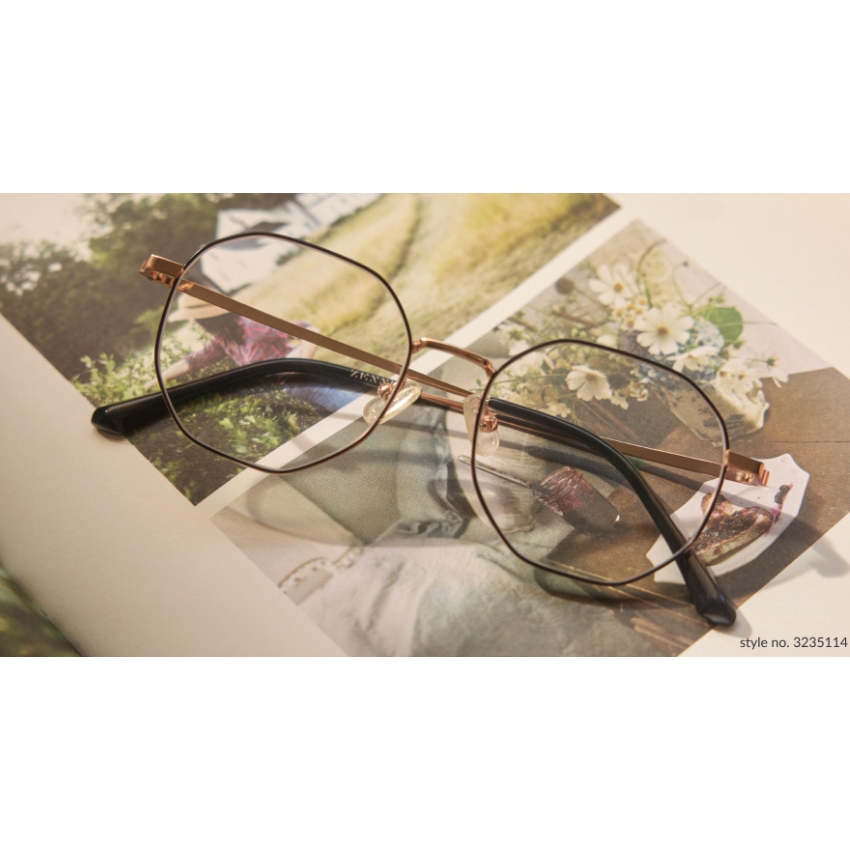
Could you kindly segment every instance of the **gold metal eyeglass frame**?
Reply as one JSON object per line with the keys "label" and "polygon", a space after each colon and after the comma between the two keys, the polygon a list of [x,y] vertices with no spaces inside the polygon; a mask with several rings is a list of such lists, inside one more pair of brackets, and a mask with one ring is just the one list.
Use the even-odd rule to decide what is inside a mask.
{"label": "gold metal eyeglass frame", "polygon": [[[287,321],[245,304],[217,291],[182,278],[177,285],[178,291],[239,316],[263,324],[301,340],[393,373],[402,373],[402,365],[330,338],[318,332]],[[700,474],[719,476],[725,464],[727,478],[750,485],[767,485],[769,474],[762,462],[726,449],[724,464],[718,465],[701,459],[602,437],[606,442],[622,454],[642,460]],[[141,266],[140,274],[171,289],[183,273],[184,265],[157,255],[151,255]],[[424,337],[414,342],[411,353],[415,355],[427,348],[438,350],[464,359],[482,368],[489,378],[497,371],[488,358],[448,343]],[[471,391],[408,368],[405,377],[455,396],[465,398],[472,395]],[[463,413],[463,403],[452,399],[423,392],[420,399],[436,405]],[[485,411],[482,417],[482,430],[492,430],[499,418]],[[529,425],[523,430],[534,431]]]}
{"label": "gold metal eyeglass frame", "polygon": [[[262,324],[297,339],[386,372],[390,378],[351,369],[351,380],[377,385],[377,403],[371,411],[369,402],[362,415],[370,426],[354,443],[321,460],[311,461],[298,469],[307,469],[353,448],[371,433],[372,429],[417,399],[464,414],[471,442],[471,456],[488,454],[483,445],[498,445],[498,424],[505,426],[573,446],[576,439],[586,448],[611,462],[631,483],[673,553],[667,561],[625,578],[596,578],[531,559],[519,552],[500,528],[481,494],[474,461],[460,457],[472,466],[472,480],[481,505],[503,542],[521,559],[548,572],[607,587],[632,584],[675,560],[698,612],[713,625],[730,625],[736,619],[734,606],[692,550],[720,496],[723,483],[727,478],[754,486],[765,485],[769,475],[762,462],[731,451],[723,419],[704,392],[683,376],[718,418],[722,437],[722,459],[719,463],[603,437],[579,429],[580,434],[571,433],[562,420],[525,409],[495,408],[485,397],[500,371],[487,358],[460,347],[426,337],[413,341],[403,307],[387,282],[370,268],[328,249],[280,234],[254,233],[216,239],[197,252],[189,261],[190,266],[208,249],[244,236],[269,237],[313,249],[364,270],[379,279],[396,302],[403,319],[409,348],[404,365],[327,337],[316,330],[284,320],[183,277],[187,265],[152,254],[139,269],[143,276],[170,289],[157,336],[156,370],[161,392],[97,408],[92,415],[92,423],[105,434],[123,434],[169,411],[184,434],[198,445],[244,466],[270,473],[295,470],[275,469],[232,457],[201,441],[186,429],[173,405],[160,366],[160,342],[170,306],[179,292],[219,309]],[[717,478],[717,488],[698,528],[687,542],[632,460]],[[485,371],[488,381],[484,399],[469,390],[410,368],[411,356],[430,348],[468,361]],[[617,354],[624,354],[596,343],[573,340],[553,340],[536,348],[560,342],[573,342]],[[670,368],[643,357],[628,355],[636,360],[669,372]],[[419,384],[447,394],[444,396],[422,392]],[[487,472],[487,464],[478,464]]]}

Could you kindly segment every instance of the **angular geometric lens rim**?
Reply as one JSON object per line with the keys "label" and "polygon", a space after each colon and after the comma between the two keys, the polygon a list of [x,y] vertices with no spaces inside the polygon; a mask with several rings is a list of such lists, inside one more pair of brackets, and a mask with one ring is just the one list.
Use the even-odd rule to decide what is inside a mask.
{"label": "angular geometric lens rim", "polygon": [[[693,536],[686,541],[664,561],[626,579],[610,580],[592,577],[542,563],[524,555],[516,549],[502,530],[484,498],[478,478],[477,459],[477,445],[481,432],[481,419],[487,412],[488,405],[481,404],[478,411],[471,449],[471,478],[480,504],[498,535],[509,550],[524,562],[553,574],[590,584],[613,587],[626,585],[638,581],[687,555],[699,539],[720,497],[728,468],[729,437],[725,422],[717,408],[706,394],[693,380],[669,367],[651,359],[593,342],[568,338],[559,338],[535,345],[510,358],[491,375],[481,395],[481,399],[488,399],[492,387],[502,374],[520,360],[536,351],[565,343],[594,349],[630,358],[659,370],[667,372],[684,381],[701,397],[718,421],[722,438],[722,461],[719,467],[718,483],[710,504]],[[658,519],[653,517],[660,534],[665,538],[670,534],[682,538],[681,532],[671,518],[667,535],[660,525]],[[601,438],[587,432],[594,439],[604,444],[634,468],[628,459]],[[669,518],[665,509],[664,514]]]}
{"label": "angular geometric lens rim", "polygon": [[[162,340],[165,333],[167,319],[185,272],[181,272],[171,285],[160,319],[155,340],[154,353],[155,374],[163,399],[171,417],[184,436],[197,445],[216,455],[245,467],[265,473],[282,475],[306,470],[320,465],[347,452],[364,441],[381,422],[380,418],[372,424],[356,439],[342,448],[319,459],[294,468],[275,468],[237,458],[206,443],[186,429],[171,399],[162,376],[161,357]],[[244,239],[263,237],[274,239],[324,254],[366,272],[381,283],[397,307],[402,320],[407,346],[404,362],[400,364],[399,376],[392,391],[387,398],[387,408],[402,389],[413,353],[413,342],[409,321],[398,297],[388,282],[375,270],[353,259],[337,253],[333,250],[278,233],[257,231],[252,231],[219,238],[207,243],[197,250],[183,265],[184,270],[191,267],[204,253],[223,244]]]}

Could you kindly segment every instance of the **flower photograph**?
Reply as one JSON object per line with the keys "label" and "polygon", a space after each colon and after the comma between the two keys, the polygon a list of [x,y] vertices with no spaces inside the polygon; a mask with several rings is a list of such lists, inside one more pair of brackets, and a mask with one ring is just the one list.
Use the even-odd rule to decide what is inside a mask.
{"label": "flower photograph", "polygon": [[[515,304],[492,330],[467,345],[499,365],[515,357],[494,390],[500,399],[581,424],[606,437],[628,436],[663,449],[716,451],[718,426],[669,373],[689,377],[707,394],[727,422],[732,450],[766,461],[773,479],[763,488],[727,481],[700,551],[737,607],[778,574],[850,510],[850,497],[839,472],[847,458],[836,460],[835,433],[847,434],[850,417],[850,382],[645,225],[634,221],[523,305]],[[264,479],[216,513],[213,521],[306,613],[351,655],[487,654],[491,653],[672,655],[684,651],[711,628],[694,610],[674,565],[622,587],[599,587],[560,578],[522,563],[501,546],[482,510],[470,477],[469,440],[461,415],[415,404],[354,451],[310,475]],[[521,459],[483,459],[479,484],[485,499],[501,498],[492,513],[519,547],[543,546],[543,559],[558,548],[566,516],[591,548],[588,563],[596,568],[606,563],[605,541],[590,524],[578,526],[575,503],[584,499],[599,517],[619,516],[619,525],[635,516],[634,499],[606,472],[581,474],[546,466],[548,446],[528,443]],[[621,534],[611,560],[648,565],[658,546],[658,533],[636,525],[628,542]],[[669,490],[655,477],[652,483],[687,525],[706,498],[701,489]],[[433,374],[457,385],[484,388],[480,370],[454,358]],[[618,349],[629,357],[611,355],[597,346]],[[546,344],[566,338],[583,344]]]}
{"label": "flower photograph", "polygon": [[[749,308],[753,317],[745,321],[739,301],[731,299],[727,290],[638,221],[556,283],[555,287],[502,325],[498,332],[511,355],[544,341],[564,337],[589,341],[654,360],[697,382],[722,414],[731,435],[740,436],[760,430],[770,405],[764,394],[765,380],[780,389],[788,380],[788,367],[778,338],[763,334],[769,322]],[[607,388],[598,380],[594,390],[579,372],[568,377],[567,392],[558,402],[568,404],[572,391],[581,399],[591,393],[621,407],[653,384],[654,378],[633,374],[616,389]],[[541,388],[539,380],[526,386]]]}

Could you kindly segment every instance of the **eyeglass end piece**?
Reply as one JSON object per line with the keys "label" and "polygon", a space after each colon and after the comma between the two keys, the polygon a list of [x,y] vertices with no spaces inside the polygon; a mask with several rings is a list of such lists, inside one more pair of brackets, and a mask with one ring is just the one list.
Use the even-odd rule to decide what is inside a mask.
{"label": "eyeglass end piece", "polygon": [[754,485],[766,486],[769,480],[769,472],[762,462],[728,450],[726,461],[728,465],[728,478],[732,481]]}
{"label": "eyeglass end piece", "polygon": [[184,266],[179,263],[157,255],[153,254],[145,260],[140,268],[140,274],[149,279],[170,287],[173,282],[184,270]]}

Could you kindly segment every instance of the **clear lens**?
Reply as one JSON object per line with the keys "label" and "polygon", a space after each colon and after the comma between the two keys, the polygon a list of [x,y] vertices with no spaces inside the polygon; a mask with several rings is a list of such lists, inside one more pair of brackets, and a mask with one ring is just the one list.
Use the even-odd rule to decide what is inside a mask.
{"label": "clear lens", "polygon": [[[241,462],[268,470],[293,470],[324,460],[358,442],[375,426],[362,419],[363,408],[376,397],[380,386],[393,381],[408,361],[411,343],[406,318],[388,286],[375,274],[339,257],[271,235],[246,235],[211,245],[187,266],[178,285],[193,282],[220,291],[244,305],[292,325],[289,332],[212,305],[185,292],[174,293],[167,308],[158,350],[158,366],[180,426],[188,435],[205,446]],[[333,342],[304,339],[302,333],[319,333]],[[370,354],[389,362],[377,367]]]}
{"label": "clear lens", "polygon": [[703,394],[684,376],[636,357],[581,342],[561,341],[537,347],[508,362],[495,374],[485,396],[486,407],[499,418],[498,450],[488,455],[476,448],[473,467],[481,502],[507,544],[521,557],[569,575],[603,583],[628,582],[671,560],[677,552],[693,541],[713,503],[727,440],[721,419]]}

